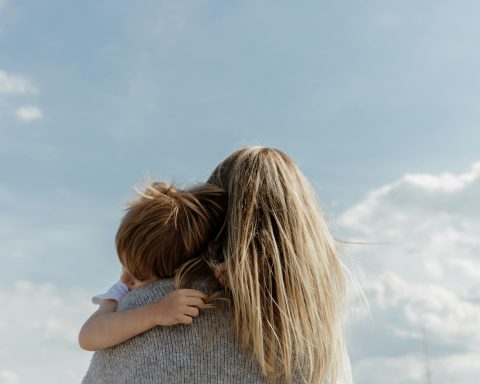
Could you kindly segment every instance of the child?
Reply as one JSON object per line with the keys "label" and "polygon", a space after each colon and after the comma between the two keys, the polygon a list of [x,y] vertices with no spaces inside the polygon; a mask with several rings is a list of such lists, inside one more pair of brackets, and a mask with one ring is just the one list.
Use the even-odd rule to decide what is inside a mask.
{"label": "child", "polygon": [[130,205],[120,225],[116,235],[117,252],[122,266],[121,280],[114,285],[104,294],[96,296],[91,301],[101,306],[82,326],[79,336],[79,346],[85,350],[94,351],[114,346],[157,326],[169,326],[177,324],[191,324],[201,309],[210,307],[206,302],[208,296],[195,289],[178,289],[167,295],[161,300],[131,310],[116,312],[118,304],[129,291],[162,278],[172,277],[178,267],[204,250],[209,242],[218,232],[224,220],[226,201],[224,190],[209,184],[203,184],[184,191],[162,183],[152,183],[138,199]]}

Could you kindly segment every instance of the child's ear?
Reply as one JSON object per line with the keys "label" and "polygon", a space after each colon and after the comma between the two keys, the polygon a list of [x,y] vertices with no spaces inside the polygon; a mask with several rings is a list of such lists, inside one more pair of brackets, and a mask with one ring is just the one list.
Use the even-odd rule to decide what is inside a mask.
{"label": "child's ear", "polygon": [[130,292],[134,287],[135,289],[136,282],[134,277],[125,269],[124,268],[122,272],[121,279],[122,283],[126,285]]}

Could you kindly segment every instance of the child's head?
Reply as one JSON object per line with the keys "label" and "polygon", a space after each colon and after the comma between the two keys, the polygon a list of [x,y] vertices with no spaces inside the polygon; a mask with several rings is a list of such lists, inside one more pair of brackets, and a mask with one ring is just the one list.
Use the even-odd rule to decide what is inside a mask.
{"label": "child's head", "polygon": [[139,199],[130,204],[116,234],[116,245],[119,258],[123,266],[138,280],[148,280],[173,276],[177,268],[186,261],[200,254],[211,239],[215,237],[224,220],[226,201],[225,193],[221,188],[208,184],[201,184],[186,190],[182,190],[163,183],[157,182],[148,186]]}

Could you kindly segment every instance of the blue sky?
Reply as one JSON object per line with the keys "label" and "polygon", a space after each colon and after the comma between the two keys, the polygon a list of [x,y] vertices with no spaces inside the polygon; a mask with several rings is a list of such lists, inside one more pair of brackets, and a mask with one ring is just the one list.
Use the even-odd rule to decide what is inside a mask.
{"label": "blue sky", "polygon": [[[480,96],[479,3],[475,1],[364,1],[360,2],[276,1],[135,1],[0,1],[0,251],[2,288],[15,287],[21,292],[54,290],[62,301],[84,292],[86,301],[78,312],[52,322],[63,331],[89,311],[88,296],[109,285],[119,272],[112,240],[125,202],[132,194],[132,188],[148,172],[155,178],[185,182],[204,181],[216,164],[240,145],[258,144],[282,148],[298,162],[314,185],[339,237],[386,238],[393,235],[376,226],[392,204],[418,213],[426,200],[446,204],[443,197],[430,199],[434,193],[446,193],[446,185],[477,176],[473,163],[480,160]],[[373,362],[358,352],[359,340],[372,339],[356,322],[352,348],[360,382],[376,382],[365,373]],[[0,382],[29,382],[21,369],[29,364],[12,358],[0,368]],[[451,227],[459,228],[457,196],[449,196]],[[358,222],[347,216],[363,217],[366,209],[375,232],[365,233]],[[464,256],[477,267],[477,244]],[[478,208],[478,202],[468,199],[470,184],[461,184],[467,201]],[[426,260],[432,247],[419,238]],[[72,378],[80,375],[86,363],[72,368]],[[66,341],[65,349],[77,357],[74,347]],[[438,212],[444,205],[432,205],[430,215]],[[438,282],[426,269],[425,281]],[[402,300],[392,311],[402,311],[406,304]],[[385,347],[374,358],[391,353]],[[365,251],[352,249],[351,254],[360,255]],[[427,238],[437,230],[433,223]],[[389,192],[374,194],[384,186]],[[407,223],[417,222],[412,213]],[[471,244],[460,236],[455,241]]]}

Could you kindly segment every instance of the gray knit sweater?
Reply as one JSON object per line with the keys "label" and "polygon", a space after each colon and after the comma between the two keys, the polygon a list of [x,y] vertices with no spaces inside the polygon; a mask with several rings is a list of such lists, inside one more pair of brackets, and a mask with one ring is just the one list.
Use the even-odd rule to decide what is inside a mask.
{"label": "gray knit sweater", "polygon": [[[235,340],[230,311],[225,307],[216,318],[215,310],[203,310],[191,325],[177,325],[169,327],[156,327],[117,346],[96,352],[93,356],[87,373],[82,382],[84,384],[127,384],[136,383],[141,384],[206,383],[213,384],[268,383],[262,376],[260,368],[257,362],[243,351]],[[121,302],[118,309],[120,311],[131,309],[160,299],[174,290],[173,279],[163,279],[136,289],[128,294]],[[203,282],[199,282],[193,287],[201,290]]]}

